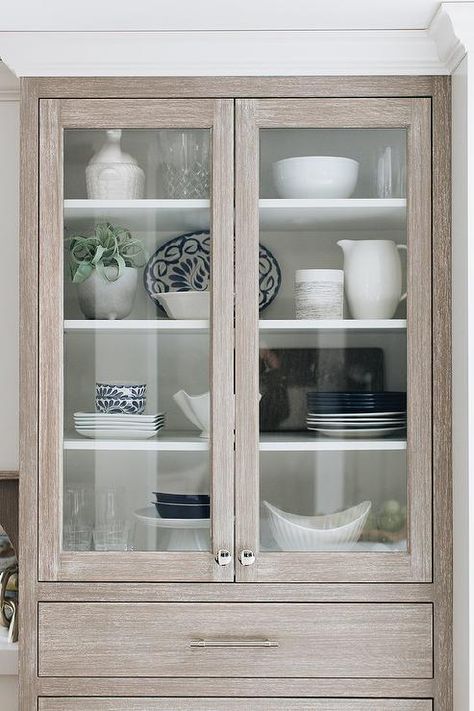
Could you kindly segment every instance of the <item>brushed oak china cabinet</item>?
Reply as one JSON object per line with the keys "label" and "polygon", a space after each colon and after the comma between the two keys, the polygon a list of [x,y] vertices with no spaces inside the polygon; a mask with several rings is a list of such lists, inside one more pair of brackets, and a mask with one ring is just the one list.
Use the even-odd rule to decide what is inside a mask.
{"label": "brushed oak china cabinet", "polygon": [[451,602],[449,80],[443,77],[210,78],[25,79],[22,88],[22,222],[21,711],[451,711]]}

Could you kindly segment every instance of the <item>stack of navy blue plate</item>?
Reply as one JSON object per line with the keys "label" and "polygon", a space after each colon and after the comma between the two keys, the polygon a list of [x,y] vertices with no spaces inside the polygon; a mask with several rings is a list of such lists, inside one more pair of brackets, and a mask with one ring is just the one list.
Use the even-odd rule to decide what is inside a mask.
{"label": "stack of navy blue plate", "polygon": [[381,392],[308,392],[307,397],[307,414],[306,421],[307,429],[323,435],[334,437],[380,437],[399,434],[406,428],[406,393],[395,391],[383,391]]}

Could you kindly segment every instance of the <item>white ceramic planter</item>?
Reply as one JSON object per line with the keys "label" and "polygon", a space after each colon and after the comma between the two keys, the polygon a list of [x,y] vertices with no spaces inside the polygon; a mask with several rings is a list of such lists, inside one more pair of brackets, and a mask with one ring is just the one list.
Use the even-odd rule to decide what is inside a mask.
{"label": "white ceramic planter", "polygon": [[[105,319],[109,320],[126,318],[132,312],[138,283],[138,273],[135,267],[126,267],[120,278],[115,281],[108,281],[96,270],[83,282],[77,285],[79,303],[82,313],[89,319]],[[106,267],[105,271],[109,274],[115,273],[115,267]]]}

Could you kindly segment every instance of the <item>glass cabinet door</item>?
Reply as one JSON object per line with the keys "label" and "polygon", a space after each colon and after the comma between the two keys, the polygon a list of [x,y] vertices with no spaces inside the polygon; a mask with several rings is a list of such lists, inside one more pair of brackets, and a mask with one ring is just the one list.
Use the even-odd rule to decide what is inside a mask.
{"label": "glass cabinet door", "polygon": [[233,304],[228,291],[233,278],[233,102],[204,100],[58,100],[41,102],[40,329],[40,501],[41,579],[140,580],[232,580],[233,520]]}
{"label": "glass cabinet door", "polygon": [[431,182],[430,107],[427,99],[246,100],[238,102],[236,160],[236,463],[238,580],[271,582],[422,581],[431,580]]}

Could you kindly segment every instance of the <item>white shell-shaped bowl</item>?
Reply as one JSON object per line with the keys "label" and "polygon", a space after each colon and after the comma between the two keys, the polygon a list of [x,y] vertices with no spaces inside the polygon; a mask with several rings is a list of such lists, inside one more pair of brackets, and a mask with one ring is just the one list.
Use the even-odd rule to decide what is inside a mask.
{"label": "white shell-shaped bowl", "polygon": [[325,515],[315,516],[302,516],[286,512],[265,501],[263,503],[269,514],[269,524],[275,541],[282,550],[291,551],[301,551],[334,550],[342,547],[346,548],[357,541],[361,534],[371,508],[371,501],[366,501],[343,511]]}

